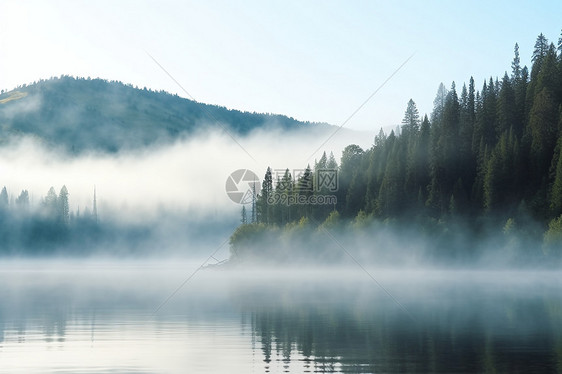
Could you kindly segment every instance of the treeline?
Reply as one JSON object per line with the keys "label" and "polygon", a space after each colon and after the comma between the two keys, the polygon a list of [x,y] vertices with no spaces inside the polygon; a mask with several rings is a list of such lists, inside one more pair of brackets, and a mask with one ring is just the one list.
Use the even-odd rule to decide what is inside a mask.
{"label": "treeline", "polygon": [[50,188],[45,197],[41,198],[39,204],[31,205],[28,190],[22,190],[18,197],[10,200],[6,187],[4,186],[0,192],[0,254],[35,253],[48,253],[58,250],[79,236],[85,241],[93,241],[98,231],[98,222],[95,192],[92,211],[88,206],[81,214],[79,209],[75,212],[71,212],[69,206],[69,191],[64,185],[57,194],[54,187]]}
{"label": "treeline", "polygon": [[[277,215],[273,222],[261,207],[269,190],[264,187],[257,203],[257,221],[266,224],[284,224],[306,218],[321,222],[335,215],[348,220],[369,218],[376,221],[415,224],[423,228],[439,226],[446,230],[461,221],[475,235],[492,230],[514,231],[541,239],[547,224],[551,225],[544,239],[553,245],[562,246],[562,189],[562,35],[556,47],[541,33],[535,42],[531,69],[520,65],[519,48],[516,43],[510,74],[506,72],[501,79],[489,77],[478,91],[473,78],[458,91],[454,81],[448,90],[443,84],[439,86],[432,113],[421,117],[413,99],[408,102],[402,126],[387,134],[380,130],[371,148],[364,150],[355,144],[345,147],[339,167],[339,181],[336,207],[326,210],[326,206],[312,205],[306,207],[288,206],[284,218]],[[300,194],[297,181],[291,193]],[[263,185],[269,186],[267,173]]]}
{"label": "treeline", "polygon": [[283,225],[307,217],[323,220],[335,207],[336,197],[334,193],[337,188],[337,179],[338,165],[332,152],[328,157],[325,151],[321,158],[315,162],[314,169],[309,166],[301,170],[273,170],[268,167],[254,206],[251,210],[252,217],[246,217],[246,210],[243,206],[242,217],[242,223],[257,222],[275,225]]}
{"label": "treeline", "polygon": [[14,202],[11,204],[8,192],[5,185],[0,192],[0,209],[7,214],[15,215],[30,214],[40,215],[50,220],[55,221],[63,225],[67,225],[77,219],[89,219],[97,221],[97,208],[96,193],[94,189],[93,202],[93,208],[86,207],[81,216],[79,208],[74,212],[70,212],[69,201],[69,197],[70,193],[64,184],[57,195],[55,187],[50,187],[46,195],[40,199],[39,206],[31,207],[29,193],[27,189],[22,190],[17,198],[11,200]]}

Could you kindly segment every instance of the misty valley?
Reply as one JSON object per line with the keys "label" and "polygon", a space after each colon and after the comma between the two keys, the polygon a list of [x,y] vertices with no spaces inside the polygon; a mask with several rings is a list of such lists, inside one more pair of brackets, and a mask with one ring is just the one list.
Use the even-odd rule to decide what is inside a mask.
{"label": "misty valley", "polygon": [[530,68],[522,66],[517,43],[509,74],[485,80],[480,89],[472,76],[466,84],[439,85],[431,113],[421,115],[414,100],[408,100],[402,122],[393,129],[354,131],[322,122],[300,121],[289,116],[233,110],[114,80],[64,75],[25,84],[0,93],[0,373],[248,373],[252,372],[433,373],[562,373],[562,44],[550,43],[542,33],[537,37]]}

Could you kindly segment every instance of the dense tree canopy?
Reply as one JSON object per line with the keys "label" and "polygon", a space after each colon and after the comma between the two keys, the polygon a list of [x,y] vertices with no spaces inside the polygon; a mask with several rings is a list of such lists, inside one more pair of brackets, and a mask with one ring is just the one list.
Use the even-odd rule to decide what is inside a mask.
{"label": "dense tree canopy", "polygon": [[[320,205],[311,205],[309,209],[277,203],[275,208],[285,212],[272,218],[263,219],[259,222],[278,225],[298,221],[304,217],[321,222],[331,217],[331,211],[343,218],[352,219],[365,216],[380,220],[396,219],[402,222],[452,222],[462,218],[477,232],[488,229],[492,225],[501,228],[509,221],[510,228],[530,217],[545,227],[562,214],[562,51],[559,40],[558,49],[541,34],[537,39],[532,56],[532,64],[530,77],[527,68],[520,65],[519,46],[515,45],[510,76],[506,71],[501,80],[491,77],[483,83],[481,90],[477,91],[472,76],[467,87],[463,85],[459,98],[454,81],[448,90],[443,83],[439,85],[430,121],[427,115],[421,119],[414,100],[408,101],[400,132],[386,134],[381,131],[370,148],[365,150],[356,145],[350,145],[344,149],[339,167],[339,188],[335,194],[338,203],[328,209]],[[279,183],[276,189],[269,188],[260,198],[264,207],[264,198],[280,188]],[[324,155],[315,167],[325,163]],[[267,173],[264,186],[270,184]],[[298,188],[289,193],[299,195]],[[559,227],[552,223],[550,231]],[[549,238],[555,237],[551,231]]]}

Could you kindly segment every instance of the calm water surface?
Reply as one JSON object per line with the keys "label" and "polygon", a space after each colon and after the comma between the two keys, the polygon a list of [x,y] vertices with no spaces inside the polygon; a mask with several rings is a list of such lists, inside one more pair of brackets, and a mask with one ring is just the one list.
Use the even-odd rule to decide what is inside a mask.
{"label": "calm water surface", "polygon": [[202,270],[155,313],[159,306],[189,275],[198,265],[178,262],[158,264],[90,261],[61,263],[50,262],[6,261],[0,266],[0,373],[260,373],[264,372],[435,373],[510,373],[521,372],[562,373],[562,273],[555,271],[540,272],[518,271],[473,271],[369,270],[398,302],[393,300],[363,272],[352,268],[346,271],[332,269],[281,271],[276,270],[235,272],[219,270]]}

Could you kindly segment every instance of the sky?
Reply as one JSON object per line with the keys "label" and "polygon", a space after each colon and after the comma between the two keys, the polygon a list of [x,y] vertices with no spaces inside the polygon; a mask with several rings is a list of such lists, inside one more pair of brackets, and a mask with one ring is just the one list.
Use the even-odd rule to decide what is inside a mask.
{"label": "sky", "polygon": [[551,41],[557,41],[562,27],[562,1],[482,1],[460,2],[432,1],[239,1],[21,1],[3,0],[0,4],[0,89],[13,89],[19,85],[64,74],[86,77],[100,77],[173,93],[202,102],[220,105],[239,110],[282,114],[302,120],[341,125],[376,91],[370,101],[344,125],[351,129],[373,131],[395,127],[402,119],[408,99],[413,98],[422,114],[431,112],[435,95],[441,81],[449,88],[453,80],[459,88],[473,76],[479,89],[486,78],[500,76],[510,69],[514,44],[519,42],[522,64],[529,65],[535,39],[541,31]]}

